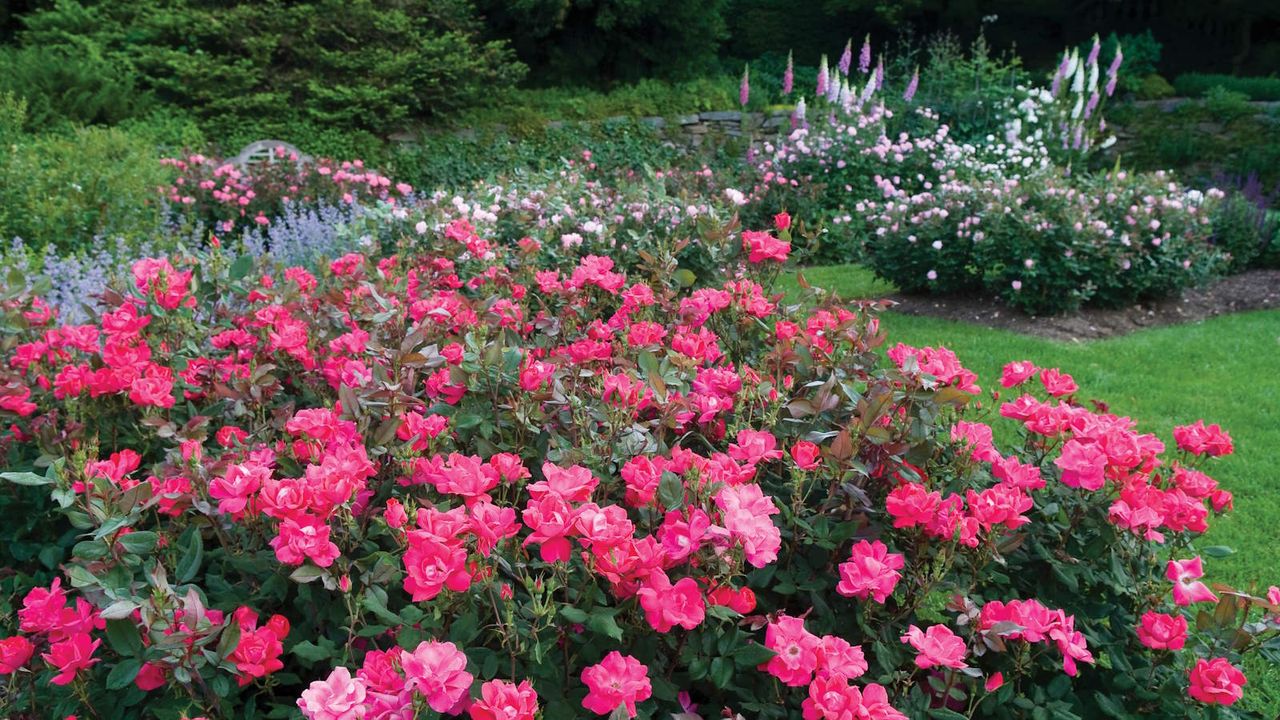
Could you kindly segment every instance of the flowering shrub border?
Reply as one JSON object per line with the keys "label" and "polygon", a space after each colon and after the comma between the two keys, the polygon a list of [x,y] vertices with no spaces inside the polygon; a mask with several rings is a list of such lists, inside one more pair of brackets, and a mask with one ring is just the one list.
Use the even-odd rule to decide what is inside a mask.
{"label": "flowering shrub border", "polygon": [[[976,377],[947,349],[887,345],[872,305],[784,305],[763,286],[791,252],[790,218],[778,217],[775,230],[736,232],[725,257],[737,270],[719,287],[685,290],[673,276],[674,254],[650,257],[627,276],[608,257],[584,256],[564,271],[536,248],[491,244],[460,219],[435,232],[394,232],[395,253],[376,260],[349,254],[315,274],[299,267],[259,275],[216,250],[192,261],[147,259],[133,265],[134,288],[92,323],[60,326],[47,306],[27,296],[8,300],[7,364],[0,407],[12,420],[3,445],[26,466],[2,477],[50,498],[51,510],[81,534],[59,576],[28,591],[0,654],[15,706],[114,717],[140,711],[159,717],[287,712],[293,695],[307,718],[406,718],[427,712],[513,718],[721,713],[767,718],[1014,717],[1038,707],[1056,717],[1202,716],[1204,704],[1233,705],[1242,695],[1241,657],[1275,641],[1280,589],[1265,597],[1205,585],[1193,538],[1233,501],[1201,468],[1233,448],[1226,432],[1201,422],[1175,430],[1176,453],[1128,419],[1080,404],[1077,384],[1062,371],[1011,362],[999,382],[1019,396],[984,400]],[[1016,443],[996,442],[997,422],[1019,427]]]}

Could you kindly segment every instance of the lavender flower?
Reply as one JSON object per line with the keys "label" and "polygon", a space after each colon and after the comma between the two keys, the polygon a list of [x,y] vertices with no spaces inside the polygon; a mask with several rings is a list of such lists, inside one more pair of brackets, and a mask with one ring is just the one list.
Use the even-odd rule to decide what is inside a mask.
{"label": "lavender flower", "polygon": [[861,73],[866,74],[870,70],[871,56],[871,52],[870,37],[868,33],[864,40],[864,43],[861,49],[859,60],[859,69]]}
{"label": "lavender flower", "polygon": [[748,103],[750,91],[749,78],[749,65],[746,65],[741,80],[739,97],[740,105],[745,107]]}
{"label": "lavender flower", "polygon": [[331,205],[324,203],[312,206],[301,203],[289,203],[284,209],[284,214],[274,219],[268,226],[246,229],[240,241],[245,252],[255,257],[270,256],[280,264],[313,267],[323,258],[337,257],[351,249],[343,246],[340,229],[351,223],[362,214],[362,208],[356,204]]}
{"label": "lavender flower", "polygon": [[919,77],[918,68],[916,68],[911,79],[908,84],[903,96],[903,100],[907,102],[911,101],[917,91],[919,82]]}
{"label": "lavender flower", "polygon": [[790,95],[793,89],[794,76],[793,61],[792,53],[789,51],[786,68],[783,75],[782,84],[782,91],[784,95]]}
{"label": "lavender flower", "polygon": [[122,273],[127,272],[135,260],[156,254],[149,244],[132,245],[122,238],[111,240],[99,237],[92,242],[92,250],[60,257],[53,245],[46,248],[37,267],[33,267],[29,250],[20,239],[15,239],[3,259],[4,265],[18,269],[25,278],[26,289],[39,291],[45,301],[58,312],[63,322],[80,323],[90,320],[93,314],[103,310],[100,299],[105,290],[112,286],[122,287]]}

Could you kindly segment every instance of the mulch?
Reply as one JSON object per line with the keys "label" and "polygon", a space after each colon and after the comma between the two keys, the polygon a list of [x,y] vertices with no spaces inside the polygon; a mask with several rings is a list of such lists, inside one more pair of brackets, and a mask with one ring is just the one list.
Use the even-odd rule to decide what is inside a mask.
{"label": "mulch", "polygon": [[1061,341],[1080,341],[1118,336],[1154,327],[1194,322],[1224,314],[1255,310],[1280,308],[1280,270],[1252,270],[1220,280],[1206,287],[1185,291],[1182,296],[1146,302],[1123,309],[1101,309],[1087,308],[1075,313],[1057,316],[1032,316],[992,298],[951,296],[927,296],[896,294],[886,297],[895,303],[893,311],[909,315],[934,317],[966,322]]}

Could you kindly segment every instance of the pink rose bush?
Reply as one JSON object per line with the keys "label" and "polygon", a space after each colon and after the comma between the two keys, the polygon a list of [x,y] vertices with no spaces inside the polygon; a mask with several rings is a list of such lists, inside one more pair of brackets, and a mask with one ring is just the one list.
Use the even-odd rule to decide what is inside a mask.
{"label": "pink rose bush", "polygon": [[253,714],[321,719],[664,717],[810,718],[1007,717],[1018,708],[1041,707],[1052,717],[1097,717],[1117,707],[1157,717],[1198,717],[1205,704],[1241,706],[1244,662],[1280,632],[1280,590],[1266,597],[1212,583],[1213,552],[1196,550],[1197,538],[1234,498],[1208,473],[1233,447],[1227,431],[1201,423],[1177,428],[1173,445],[1087,399],[1089,388],[1063,371],[1013,359],[1001,378],[979,378],[949,349],[888,342],[873,303],[783,299],[770,286],[801,223],[779,222],[769,231],[717,225],[701,240],[730,272],[691,287],[675,275],[677,248],[623,261],[492,240],[465,218],[418,231],[415,216],[387,219],[383,255],[348,254],[311,269],[238,261],[221,251],[140,262],[130,290],[103,297],[109,308],[85,324],[64,324],[29,296],[8,298],[0,386],[19,401],[0,406],[10,489],[70,539],[62,555],[23,573],[14,612],[0,632],[0,667],[14,712],[157,718]]}
{"label": "pink rose bush", "polygon": [[160,190],[175,218],[185,222],[201,222],[204,230],[218,236],[237,234],[242,230],[270,225],[289,205],[340,204],[403,200],[413,192],[411,185],[396,182],[366,166],[362,160],[340,161],[304,158],[282,147],[275,147],[270,157],[244,166],[198,153],[164,159],[160,162],[175,171],[173,182]]}

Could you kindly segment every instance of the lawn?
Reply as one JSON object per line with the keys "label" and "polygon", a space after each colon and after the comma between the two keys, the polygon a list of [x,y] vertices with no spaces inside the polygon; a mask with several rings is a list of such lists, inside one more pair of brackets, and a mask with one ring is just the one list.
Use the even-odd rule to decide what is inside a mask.
{"label": "lawn", "polygon": [[[1280,547],[1273,523],[1280,522],[1280,494],[1275,490],[1276,462],[1268,455],[1280,442],[1280,311],[1261,311],[1224,316],[1197,323],[1158,328],[1112,339],[1070,343],[1053,341],[946,320],[910,316],[889,311],[883,321],[891,340],[914,345],[945,345],[957,353],[966,366],[978,373],[986,390],[992,388],[1004,363],[1020,359],[1059,366],[1078,380],[1082,397],[1105,400],[1114,412],[1135,418],[1144,430],[1155,432],[1171,444],[1171,427],[1201,418],[1221,424],[1235,439],[1236,453],[1215,463],[1211,472],[1236,498],[1236,511],[1213,520],[1202,545],[1226,545],[1237,551],[1228,558],[1206,560],[1206,574],[1218,581],[1243,586],[1252,581],[1280,585]],[[893,289],[857,265],[805,269],[802,273],[809,283],[849,298],[875,297]],[[1280,711],[1280,671],[1259,660],[1246,669],[1252,681],[1244,700],[1252,707],[1275,717]],[[794,278],[786,278],[786,289],[795,289]]]}

